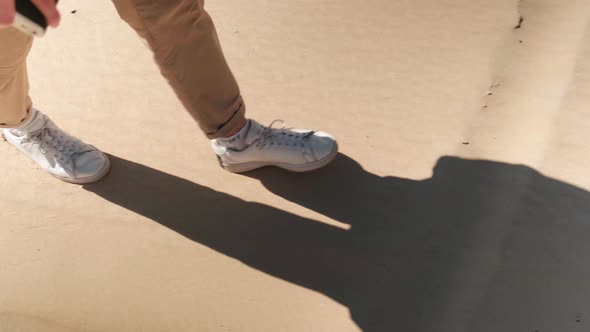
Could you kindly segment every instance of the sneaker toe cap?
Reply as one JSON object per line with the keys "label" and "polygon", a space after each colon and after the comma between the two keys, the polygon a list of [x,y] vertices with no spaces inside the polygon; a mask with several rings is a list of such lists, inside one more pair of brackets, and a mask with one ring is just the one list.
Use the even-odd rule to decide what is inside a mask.
{"label": "sneaker toe cap", "polygon": [[108,157],[103,153],[97,150],[84,153],[77,157],[75,161],[76,177],[81,178],[92,177],[97,175],[104,171],[108,164]]}
{"label": "sneaker toe cap", "polygon": [[325,132],[320,131],[315,133],[312,137],[312,141],[311,146],[314,156],[317,160],[321,160],[333,154],[337,149],[337,142],[335,138],[331,135]]}

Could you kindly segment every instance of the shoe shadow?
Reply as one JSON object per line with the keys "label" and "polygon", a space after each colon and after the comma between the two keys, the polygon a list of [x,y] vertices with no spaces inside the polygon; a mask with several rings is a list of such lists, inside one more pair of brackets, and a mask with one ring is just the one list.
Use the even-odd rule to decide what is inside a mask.
{"label": "shoe shadow", "polygon": [[154,169],[112,156],[113,170],[104,181],[83,187],[105,199],[151,219],[191,239],[259,270],[292,283],[320,292],[347,306],[354,320],[363,331],[492,331],[550,327],[555,330],[564,330],[560,316],[590,309],[587,263],[590,255],[590,193],[570,185],[546,177],[528,167],[487,161],[444,157],[439,160],[430,179],[416,181],[392,177],[381,177],[365,171],[358,163],[344,155],[340,155],[333,164],[320,171],[304,174],[293,174],[274,169],[262,169],[248,174],[275,194],[351,226],[349,231],[298,216],[264,204],[248,202]]}

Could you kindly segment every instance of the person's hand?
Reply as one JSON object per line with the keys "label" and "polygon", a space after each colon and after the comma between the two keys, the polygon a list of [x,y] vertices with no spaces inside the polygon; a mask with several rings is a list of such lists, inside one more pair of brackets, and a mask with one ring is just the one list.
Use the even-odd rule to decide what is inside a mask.
{"label": "person's hand", "polygon": [[[56,6],[56,0],[30,0],[41,12],[45,17],[47,21],[49,26],[54,27],[58,27],[60,20],[60,14]],[[9,26],[13,23],[15,15],[15,0],[0,0],[0,28],[3,27]]]}
{"label": "person's hand", "polygon": [[14,0],[0,0],[0,28],[2,28],[11,25],[14,20],[15,12],[15,5]]}

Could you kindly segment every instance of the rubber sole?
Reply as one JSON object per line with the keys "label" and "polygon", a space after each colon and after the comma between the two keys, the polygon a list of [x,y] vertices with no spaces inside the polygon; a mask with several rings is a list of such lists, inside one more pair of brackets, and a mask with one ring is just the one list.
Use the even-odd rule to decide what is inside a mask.
{"label": "rubber sole", "polygon": [[332,162],[338,154],[338,145],[336,144],[335,148],[329,155],[324,158],[313,163],[306,164],[302,165],[297,165],[281,163],[263,162],[255,162],[236,164],[231,164],[223,163],[220,157],[218,155],[218,160],[222,168],[230,172],[235,173],[243,173],[251,171],[259,168],[272,166],[282,168],[289,171],[294,172],[307,172],[315,170],[324,167]]}

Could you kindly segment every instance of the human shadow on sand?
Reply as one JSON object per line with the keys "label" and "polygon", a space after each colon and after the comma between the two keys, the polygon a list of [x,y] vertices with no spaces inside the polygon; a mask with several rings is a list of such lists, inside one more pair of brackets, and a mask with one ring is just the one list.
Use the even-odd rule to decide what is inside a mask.
{"label": "human shadow on sand", "polygon": [[363,331],[530,331],[546,329],[565,331],[570,324],[586,324],[575,318],[590,310],[589,267],[590,257],[590,193],[568,184],[547,177],[528,167],[488,161],[443,157],[436,164],[431,178],[418,181],[393,177],[381,177],[366,171],[354,160],[341,154],[333,164],[322,170],[305,174],[294,174],[275,169],[262,169],[248,174],[277,195],[350,226],[347,230],[295,215],[271,206],[246,201],[140,164],[112,156],[113,170],[104,181],[83,187],[107,200],[144,216],[184,236],[268,274],[321,293],[348,307],[352,318]]}

